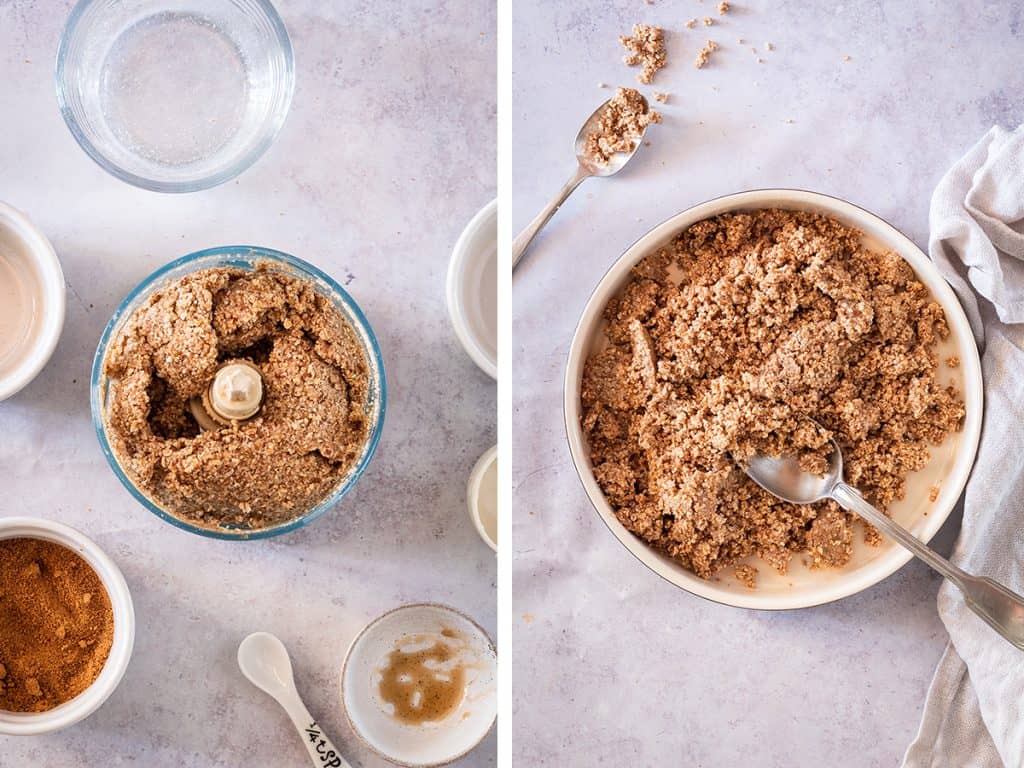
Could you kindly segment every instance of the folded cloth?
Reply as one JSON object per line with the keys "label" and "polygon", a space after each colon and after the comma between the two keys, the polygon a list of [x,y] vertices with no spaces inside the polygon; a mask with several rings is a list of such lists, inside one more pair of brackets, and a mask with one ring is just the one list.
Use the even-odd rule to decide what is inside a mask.
{"label": "folded cloth", "polygon": [[[995,126],[946,174],[937,187],[931,201],[929,255],[958,294],[982,351],[985,404],[982,437],[975,465],[965,491],[962,529],[950,559],[969,572],[989,576],[1024,594],[1024,126],[1010,132]],[[968,608],[958,590],[947,582],[940,589],[937,608],[951,638],[928,692],[919,732],[904,757],[904,768],[963,766],[990,768],[1024,766],[1024,654],[999,636]]]}

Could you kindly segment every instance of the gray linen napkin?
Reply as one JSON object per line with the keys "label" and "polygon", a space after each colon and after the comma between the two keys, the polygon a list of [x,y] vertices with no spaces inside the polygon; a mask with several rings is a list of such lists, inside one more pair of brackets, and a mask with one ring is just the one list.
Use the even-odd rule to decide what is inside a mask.
{"label": "gray linen napkin", "polygon": [[[929,254],[961,299],[982,352],[985,408],[981,442],[973,472],[965,490],[963,525],[951,559],[969,572],[990,576],[1024,594],[1024,125],[1011,132],[994,126],[940,181],[931,201]],[[928,692],[919,732],[904,757],[904,768],[991,767],[1024,767],[1024,654],[1001,638],[967,608],[957,589],[944,582],[938,597],[938,610],[951,638]]]}

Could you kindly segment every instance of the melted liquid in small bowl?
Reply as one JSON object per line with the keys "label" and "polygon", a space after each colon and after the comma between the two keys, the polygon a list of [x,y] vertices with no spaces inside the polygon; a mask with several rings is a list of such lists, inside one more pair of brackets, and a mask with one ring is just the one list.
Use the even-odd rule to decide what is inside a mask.
{"label": "melted liquid in small bowl", "polygon": [[443,720],[460,706],[465,695],[466,681],[466,669],[459,650],[451,641],[459,639],[459,634],[446,628],[438,635],[412,635],[402,638],[386,658],[385,666],[380,671],[379,691],[382,701],[394,707],[393,717],[405,724],[416,725]]}

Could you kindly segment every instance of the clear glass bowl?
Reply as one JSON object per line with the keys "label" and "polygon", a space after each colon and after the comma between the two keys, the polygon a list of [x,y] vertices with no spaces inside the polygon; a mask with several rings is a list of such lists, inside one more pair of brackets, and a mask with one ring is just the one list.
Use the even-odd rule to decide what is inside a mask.
{"label": "clear glass bowl", "polygon": [[[256,246],[223,246],[192,253],[171,262],[144,279],[118,306],[102,334],[92,366],[90,395],[93,424],[102,450],[112,470],[120,481],[141,504],[162,519],[182,529],[208,537],[235,540],[266,538],[295,530],[318,518],[342,499],[363,473],[376,449],[384,422],[386,399],[386,382],[382,356],[372,329],[355,301],[341,286],[321,270],[289,254]],[[108,378],[104,375],[104,365],[109,345],[135,310],[153,293],[171,282],[196,271],[218,267],[226,267],[253,270],[261,264],[310,281],[319,292],[331,299],[352,326],[362,344],[368,365],[369,383],[365,410],[368,421],[367,439],[360,456],[332,493],[312,508],[290,520],[268,528],[253,529],[237,526],[205,527],[179,517],[142,492],[119,462],[108,440],[106,415],[111,395]]]}
{"label": "clear glass bowl", "polygon": [[79,145],[106,171],[134,185],[159,192],[188,192],[215,186],[243,172],[270,146],[286,118],[293,94],[295,75],[292,49],[285,27],[272,5],[265,0],[81,0],[71,12],[58,49],[56,68],[57,99],[64,119]]}

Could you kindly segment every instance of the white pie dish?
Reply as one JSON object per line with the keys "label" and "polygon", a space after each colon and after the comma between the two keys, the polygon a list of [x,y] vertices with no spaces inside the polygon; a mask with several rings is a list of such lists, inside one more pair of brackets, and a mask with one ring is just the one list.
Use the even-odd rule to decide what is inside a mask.
{"label": "white pie dish", "polygon": [[[983,394],[979,356],[970,327],[956,296],[930,260],[907,237],[880,218],[848,202],[817,193],[799,190],[771,189],[742,192],[701,203],[658,225],[626,250],[602,278],[587,303],[571,344],[563,393],[566,430],[573,461],[591,503],[609,529],[634,556],[660,576],[683,589],[716,602],[739,607],[772,610],[807,607],[841,599],[876,584],[909,561],[910,553],[889,540],[874,548],[866,544],[858,530],[851,562],[842,569],[808,569],[799,557],[793,557],[788,574],[780,575],[762,562],[756,589],[750,590],[725,569],[712,580],[702,579],[631,534],[618,520],[592,474],[587,445],[580,424],[580,386],[584,362],[604,342],[602,313],[608,301],[629,282],[631,267],[693,223],[727,212],[768,208],[807,210],[826,214],[861,230],[870,245],[895,251],[904,258],[944,310],[951,333],[938,347],[940,359],[959,356],[961,365],[940,374],[955,381],[965,400],[966,414],[961,430],[933,449],[930,464],[907,478],[906,497],[890,506],[891,516],[927,543],[950,514],[965,485],[975,457],[982,422]],[[940,491],[934,502],[929,501],[929,489],[937,485]]]}
{"label": "white pie dish", "polygon": [[[375,619],[355,637],[346,654],[341,673],[342,706],[347,720],[355,735],[373,752],[404,768],[433,768],[451,763],[468,754],[482,742],[494,724],[497,712],[497,659],[495,647],[485,631],[468,616],[450,607],[433,603],[418,603],[399,607]],[[439,634],[445,630],[454,630],[465,638],[465,649],[461,651],[468,673],[465,695],[459,706],[442,720],[417,726],[403,724],[387,713],[376,683],[380,664],[404,637],[422,634]]]}
{"label": "white pie dish", "polygon": [[446,281],[446,301],[452,325],[462,346],[477,366],[492,378],[497,379],[497,354],[498,342],[497,319],[497,200],[492,200],[473,217],[460,236],[451,254]]}
{"label": "white pie dish", "polygon": [[116,564],[91,540],[71,527],[48,520],[30,517],[1,517],[0,522],[0,539],[31,538],[55,542],[75,552],[87,562],[100,579],[110,598],[114,621],[114,634],[109,655],[100,674],[92,684],[76,697],[48,711],[35,713],[19,713],[0,710],[0,734],[15,735],[33,735],[53,732],[75,724],[92,714],[105,702],[118,686],[127,668],[133,650],[135,631],[135,619],[132,599],[125,579]]}

